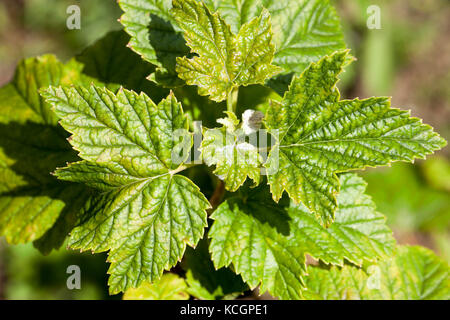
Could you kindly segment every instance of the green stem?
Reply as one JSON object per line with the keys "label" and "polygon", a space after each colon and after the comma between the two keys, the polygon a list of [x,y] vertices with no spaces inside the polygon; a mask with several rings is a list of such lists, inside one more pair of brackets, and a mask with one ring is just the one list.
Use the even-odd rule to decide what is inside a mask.
{"label": "green stem", "polygon": [[238,99],[239,87],[233,87],[228,94],[227,101],[227,111],[235,113]]}
{"label": "green stem", "polygon": [[225,193],[225,185],[223,181],[221,180],[219,180],[213,194],[209,200],[211,207],[210,213],[212,213],[221,203],[223,199],[223,197]]}

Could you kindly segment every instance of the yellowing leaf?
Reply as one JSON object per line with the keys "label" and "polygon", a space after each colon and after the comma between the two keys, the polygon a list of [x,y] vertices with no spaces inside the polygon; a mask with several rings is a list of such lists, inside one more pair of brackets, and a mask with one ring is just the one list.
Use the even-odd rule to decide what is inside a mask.
{"label": "yellowing leaf", "polygon": [[38,89],[51,85],[67,84],[71,81],[82,82],[81,65],[73,60],[66,64],[60,63],[54,55],[45,55],[37,58],[31,58],[21,61],[11,82],[0,89],[0,235],[5,236],[7,241],[14,244],[29,242],[41,238],[55,223],[61,215],[65,216],[77,212],[89,192],[78,185],[60,182],[50,175],[53,170],[69,161],[76,161],[77,157],[66,141],[67,134],[57,126],[57,117],[50,109],[49,105],[39,96]]}
{"label": "yellowing leaf", "polygon": [[237,35],[233,34],[230,28],[218,13],[212,13],[204,3],[193,0],[178,1],[174,0],[172,12],[178,24],[184,31],[184,35],[188,45],[197,56],[191,59],[184,57],[177,58],[177,71],[181,79],[185,80],[187,84],[199,86],[199,95],[209,95],[212,100],[219,102],[225,100],[234,88],[255,84],[264,84],[266,80],[281,72],[281,68],[271,65],[276,47],[272,42],[272,36],[269,11],[263,10],[260,16],[242,26]]}
{"label": "yellowing leaf", "polygon": [[175,274],[171,273],[167,273],[162,276],[160,280],[154,283],[144,282],[140,287],[136,288],[131,288],[127,290],[124,294],[123,299],[126,300],[189,300],[189,295],[187,292],[187,286],[184,279]]}
{"label": "yellowing leaf", "polygon": [[249,177],[254,181],[256,185],[260,182],[260,173],[262,165],[262,158],[258,152],[257,146],[245,141],[246,136],[242,128],[237,128],[239,121],[233,113],[229,112],[227,118],[217,120],[223,124],[223,128],[207,129],[204,132],[204,137],[202,141],[200,149],[203,159],[208,166],[216,165],[215,173],[220,179],[224,181],[227,189],[233,192],[237,190],[245,181]]}

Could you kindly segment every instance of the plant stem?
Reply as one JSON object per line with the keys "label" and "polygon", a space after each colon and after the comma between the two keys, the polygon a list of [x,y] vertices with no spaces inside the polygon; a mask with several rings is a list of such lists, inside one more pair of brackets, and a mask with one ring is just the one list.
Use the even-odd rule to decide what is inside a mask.
{"label": "plant stem", "polygon": [[233,87],[231,91],[229,93],[227,99],[227,111],[235,113],[238,99],[239,87]]}
{"label": "plant stem", "polygon": [[215,210],[219,205],[222,201],[223,197],[225,193],[225,185],[223,181],[221,180],[219,180],[215,190],[209,201],[212,207],[211,212]]}

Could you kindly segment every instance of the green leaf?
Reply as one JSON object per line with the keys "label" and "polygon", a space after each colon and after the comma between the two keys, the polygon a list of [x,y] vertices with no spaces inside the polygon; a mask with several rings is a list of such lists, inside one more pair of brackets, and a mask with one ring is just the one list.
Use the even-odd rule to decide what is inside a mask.
{"label": "green leaf", "polygon": [[168,95],[169,91],[157,87],[154,83],[143,80],[147,75],[155,71],[154,66],[142,60],[142,58],[125,45],[130,41],[130,36],[123,30],[110,32],[96,42],[92,45],[88,47],[80,54],[74,58],[83,65],[82,73],[93,79],[93,82],[98,85],[105,85],[110,91],[117,92],[121,87],[138,92],[144,91],[154,101],[160,101]]}
{"label": "green leaf", "polygon": [[243,282],[241,277],[235,274],[232,270],[225,268],[215,269],[208,251],[208,245],[209,243],[207,239],[203,239],[199,243],[196,249],[188,248],[184,257],[182,265],[183,269],[186,270],[186,281],[189,287],[188,292],[194,297],[205,300],[228,299],[234,299],[248,289],[248,286]]}
{"label": "green leaf", "polygon": [[203,161],[209,166],[216,165],[214,172],[220,179],[224,181],[227,189],[233,192],[237,190],[245,181],[247,176],[253,180],[257,186],[260,181],[260,173],[263,161],[256,146],[245,141],[246,136],[243,128],[238,128],[239,122],[234,113],[227,112],[227,118],[219,119],[218,122],[223,124],[223,128],[207,129],[204,131],[203,138],[200,149]]}
{"label": "green leaf", "polygon": [[150,74],[149,79],[167,87],[176,87],[184,84],[177,76],[175,71],[176,63],[176,57],[185,56],[189,54],[189,49],[186,44],[180,29],[177,25],[170,12],[172,5],[172,0],[119,0],[119,4],[124,12],[120,20],[126,31],[131,37],[129,45],[134,51],[141,55],[143,59],[149,62],[157,67],[156,71]]}
{"label": "green leaf", "polygon": [[288,207],[287,198],[282,198],[280,205],[272,201],[266,186],[243,191],[242,196],[236,195],[229,198],[217,208],[211,217],[215,221],[210,231],[212,259],[217,269],[232,263],[237,273],[253,288],[261,283],[261,291],[267,291],[283,299],[300,299],[303,286],[303,280],[306,273],[305,253],[326,263],[343,265],[344,260],[360,265],[365,261],[374,261],[378,258],[387,256],[392,253],[395,242],[383,216],[375,211],[375,206],[369,197],[364,194],[365,184],[362,179],[353,174],[342,175],[342,187],[338,199],[340,206],[336,214],[336,222],[327,229],[322,226],[303,205]]}
{"label": "green leaf", "polygon": [[310,266],[308,270],[309,276],[305,278],[307,288],[304,292],[305,299],[319,299],[336,300],[347,299],[392,300],[450,300],[450,271],[448,265],[429,250],[421,247],[400,246],[398,250],[398,254],[390,259],[381,261],[377,264],[370,266],[366,273],[361,269],[348,265],[341,268],[337,267],[326,268]]}
{"label": "green leaf", "polygon": [[57,117],[38,94],[38,89],[50,85],[68,84],[72,82],[82,81],[83,77],[80,73],[82,66],[74,61],[62,65],[54,55],[45,55],[40,57],[25,59],[19,65],[12,81],[0,89],[0,235],[5,236],[7,241],[14,244],[32,241],[41,237],[54,225],[60,215],[72,214],[78,211],[83,199],[87,198],[88,192],[78,185],[60,182],[49,174],[53,170],[69,161],[75,161],[77,157],[66,140],[66,133],[57,126]]}
{"label": "green leaf", "polygon": [[[270,86],[281,94],[285,91],[293,74],[300,74],[310,63],[318,60],[325,55],[330,54],[336,50],[345,48],[344,38],[339,19],[333,6],[326,0],[244,0],[240,1],[224,0],[208,0],[203,1],[211,11],[218,11],[225,20],[230,25],[231,31],[237,34],[245,24],[260,16],[265,8],[270,13],[274,32],[272,41],[275,47],[273,64],[285,69],[285,74],[269,82]],[[177,86],[181,84],[175,72],[176,58],[189,55],[189,49],[186,45],[180,27],[171,14],[172,0],[119,0],[120,7],[125,12],[120,21],[131,36],[130,46],[145,59],[158,67],[157,72],[152,74],[150,79],[166,86]]]}
{"label": "green leaf", "polygon": [[371,98],[363,100],[340,100],[339,90],[335,86],[343,67],[351,60],[348,51],[339,51],[314,63],[299,77],[294,78],[289,90],[284,96],[281,102],[273,101],[266,114],[266,124],[270,133],[277,137],[278,143],[271,149],[266,165],[268,172],[268,179],[274,199],[279,201],[285,189],[295,202],[302,202],[327,226],[333,221],[337,205],[335,195],[339,189],[339,181],[334,173],[374,166],[387,165],[394,161],[412,161],[416,158],[422,158],[445,146],[446,142],[427,125],[422,124],[420,119],[410,117],[409,112],[391,108],[389,98]]}
{"label": "green leaf", "polygon": [[175,274],[171,273],[167,273],[162,276],[160,280],[154,283],[145,282],[138,288],[131,288],[127,290],[124,294],[123,299],[126,300],[189,300],[189,295],[187,292],[187,287],[186,283],[184,279]]}
{"label": "green leaf", "polygon": [[202,237],[206,223],[206,213],[209,203],[197,187],[188,178],[176,174],[185,168],[182,163],[173,162],[172,151],[177,143],[172,137],[174,130],[185,130],[189,145],[192,139],[187,131],[188,123],[180,105],[172,94],[157,105],[143,93],[139,95],[122,88],[116,95],[107,89],[92,86],[88,89],[81,87],[51,87],[41,94],[53,105],[63,127],[73,134],[69,141],[85,161],[74,163],[56,172],[59,179],[84,183],[102,191],[88,203],[83,215],[87,217],[86,221],[72,232],[70,242],[72,248],[101,252],[110,250],[108,260],[111,264],[109,284],[111,293],[117,293],[132,287],[137,287],[145,281],[155,281],[168,269],[176,264],[183,255],[186,245],[195,246]]}
{"label": "green leaf", "polygon": [[260,16],[243,25],[237,35],[233,34],[230,28],[218,13],[213,14],[204,3],[193,0],[174,0],[172,12],[178,24],[184,31],[184,36],[188,45],[197,56],[191,59],[184,57],[178,57],[176,70],[181,78],[188,84],[198,86],[200,95],[209,95],[212,100],[219,102],[225,100],[233,89],[242,86],[247,86],[253,84],[263,84],[266,80],[281,72],[281,68],[272,65],[275,49],[272,39],[270,16],[268,10],[263,10]]}
{"label": "green leaf", "polygon": [[219,11],[224,18],[231,26],[232,32],[238,32],[243,25],[261,14],[264,8],[270,12],[273,32],[273,42],[276,48],[273,64],[281,67],[286,71],[283,75],[269,82],[270,86],[281,94],[287,89],[293,74],[299,75],[313,62],[317,61],[324,56],[346,47],[343,34],[338,15],[328,0],[244,0],[240,1],[228,0],[210,0],[204,1],[209,7]]}
{"label": "green leaf", "polygon": [[123,31],[115,31],[108,34],[66,64],[59,62],[55,56],[49,55],[24,60],[19,64],[14,78],[11,83],[0,89],[0,134],[2,138],[0,142],[0,189],[2,206],[0,217],[2,221],[1,232],[7,235],[7,240],[16,243],[20,243],[40,239],[34,243],[42,252],[48,253],[54,248],[59,248],[78,219],[77,214],[90,192],[83,187],[57,181],[50,173],[67,162],[79,160],[66,139],[67,133],[57,126],[57,118],[49,106],[38,94],[38,89],[54,85],[88,84],[93,82],[99,85],[104,85],[114,91],[118,90],[120,86],[148,93],[157,102],[167,95],[168,91],[160,89],[155,90],[156,86],[147,81],[142,81],[142,76],[155,68],[147,63],[125,46],[130,37]]}

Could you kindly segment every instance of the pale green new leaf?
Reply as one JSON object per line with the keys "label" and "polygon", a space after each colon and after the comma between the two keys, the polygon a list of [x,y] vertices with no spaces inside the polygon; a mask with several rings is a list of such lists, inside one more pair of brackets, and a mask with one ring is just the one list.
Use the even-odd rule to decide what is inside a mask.
{"label": "pale green new leaf", "polygon": [[188,288],[184,279],[175,274],[171,273],[167,273],[162,276],[160,280],[154,283],[145,282],[138,288],[131,288],[127,290],[124,294],[123,299],[126,300],[189,300],[189,295],[187,291]]}
{"label": "pale green new leaf", "polygon": [[216,166],[214,172],[219,178],[225,182],[225,185],[228,190],[234,192],[245,182],[247,176],[253,180],[256,185],[260,182],[262,162],[262,158],[259,154],[257,147],[245,140],[246,136],[242,128],[238,128],[239,122],[234,113],[227,112],[227,118],[217,120],[224,125],[222,128],[206,129],[204,131],[203,138],[200,149],[203,161],[209,166]]}
{"label": "pale green new leaf", "polygon": [[43,87],[81,81],[83,77],[80,73],[82,66],[73,60],[66,64],[60,63],[54,55],[45,55],[37,58],[31,58],[21,61],[11,82],[0,89],[0,235],[5,236],[7,241],[15,244],[33,241],[44,235],[55,223],[60,215],[65,216],[77,211],[87,196],[86,190],[78,185],[60,182],[49,174],[53,170],[69,161],[75,161],[77,157],[66,140],[66,133],[57,126],[57,117],[39,95],[38,90]]}
{"label": "pale green new leaf", "polygon": [[[275,48],[273,64],[282,67],[285,71],[284,75],[270,81],[270,85],[280,93],[285,91],[293,74],[300,74],[310,63],[318,60],[325,55],[330,54],[336,50],[345,48],[343,33],[335,10],[328,0],[243,0],[239,1],[227,0],[204,0],[211,12],[218,11],[236,35],[243,25],[260,16],[265,7],[271,15],[273,34],[273,41]],[[120,7],[125,12],[120,21],[131,36],[130,46],[146,60],[157,66],[158,70],[149,78],[164,85],[180,85],[175,70],[175,58],[189,55],[189,50],[182,35],[178,24],[170,13],[172,6],[172,0],[119,0]]]}
{"label": "pale green new leaf", "polygon": [[225,100],[233,89],[242,86],[247,86],[253,84],[264,84],[266,80],[281,72],[282,68],[272,65],[275,49],[272,39],[270,16],[268,10],[263,10],[260,16],[255,18],[241,27],[237,35],[232,33],[229,25],[222,19],[218,13],[212,13],[204,3],[193,0],[174,0],[172,12],[178,24],[183,30],[186,41],[191,50],[198,55],[190,59],[186,57],[178,57],[176,70],[180,78],[185,80],[188,85],[198,85],[200,95],[208,95],[213,100],[219,102]]}
{"label": "pale green new leaf", "polygon": [[185,130],[184,143],[191,144],[191,137],[187,131],[188,123],[180,105],[172,94],[157,105],[143,93],[139,94],[123,89],[116,94],[107,89],[93,86],[87,89],[82,87],[51,87],[41,94],[53,105],[63,127],[73,134],[69,141],[85,161],[74,163],[55,172],[60,179],[84,183],[103,192],[91,199],[84,210],[85,222],[73,230],[70,240],[70,247],[95,252],[109,251],[110,292],[115,293],[138,286],[145,281],[156,281],[168,269],[175,265],[183,255],[186,245],[195,246],[203,234],[206,223],[206,210],[210,205],[199,189],[188,178],[175,174],[184,169],[183,164],[173,161],[172,152],[179,141],[173,140],[173,131]]}
{"label": "pale green new leaf", "polygon": [[367,273],[361,269],[347,264],[343,268],[335,267],[328,268],[312,266],[308,268],[308,275],[305,279],[307,288],[303,293],[306,299],[346,300],[361,299],[366,300],[450,300],[450,270],[448,265],[430,250],[420,247],[400,246],[397,255],[387,260],[383,260],[376,264],[368,267]]}
{"label": "pale green new leaf", "polygon": [[311,63],[317,61],[324,56],[346,47],[343,34],[338,15],[328,0],[243,0],[239,1],[229,0],[208,0],[204,1],[209,7],[219,11],[224,18],[231,26],[232,32],[238,32],[241,26],[260,15],[264,8],[270,12],[273,32],[273,39],[276,49],[273,64],[282,67],[285,71],[284,75],[270,81],[270,85],[280,93],[284,92],[289,84],[292,74],[300,75]]}
{"label": "pale green new leaf", "polygon": [[246,190],[243,196],[233,196],[220,205],[211,217],[215,221],[210,231],[212,260],[217,268],[233,264],[236,271],[253,288],[261,283],[261,291],[267,290],[274,295],[284,299],[300,299],[305,273],[305,253],[326,263],[343,265],[345,260],[361,266],[364,261],[375,261],[392,253],[395,243],[392,233],[386,225],[384,216],[376,212],[374,204],[365,193],[365,182],[354,174],[346,174],[341,177],[342,187],[338,198],[339,206],[335,223],[328,230],[318,222],[304,206],[288,206],[287,199],[283,198],[279,205],[274,202],[267,191],[267,187],[261,186],[255,189]]}
{"label": "pale green new leaf", "polygon": [[351,60],[348,51],[339,51],[314,63],[299,77],[294,77],[289,90],[285,94],[281,102],[273,101],[266,114],[266,124],[270,133],[277,137],[278,142],[272,149],[266,164],[268,171],[268,179],[274,200],[280,199],[285,189],[294,201],[303,203],[327,226],[333,221],[337,205],[335,196],[339,189],[339,181],[334,173],[374,166],[387,165],[394,161],[412,161],[416,158],[422,158],[445,146],[446,142],[427,125],[422,124],[420,119],[410,117],[409,112],[391,108],[389,98],[371,98],[363,100],[340,100],[339,90],[335,86],[343,67]]}

